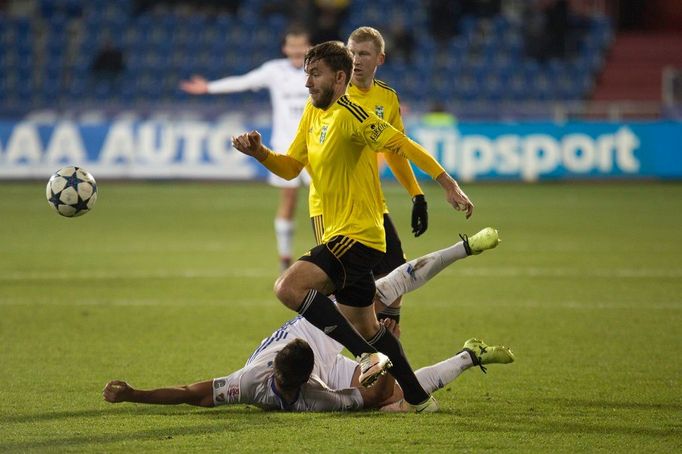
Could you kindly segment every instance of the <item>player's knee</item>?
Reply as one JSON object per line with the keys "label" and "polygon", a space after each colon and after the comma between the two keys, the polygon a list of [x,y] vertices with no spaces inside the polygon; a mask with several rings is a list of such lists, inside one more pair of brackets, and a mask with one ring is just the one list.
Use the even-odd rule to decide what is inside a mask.
{"label": "player's knee", "polygon": [[292,280],[287,278],[287,274],[285,273],[277,279],[274,285],[274,291],[276,296],[283,304],[291,309],[296,310],[300,305],[304,297],[295,289]]}

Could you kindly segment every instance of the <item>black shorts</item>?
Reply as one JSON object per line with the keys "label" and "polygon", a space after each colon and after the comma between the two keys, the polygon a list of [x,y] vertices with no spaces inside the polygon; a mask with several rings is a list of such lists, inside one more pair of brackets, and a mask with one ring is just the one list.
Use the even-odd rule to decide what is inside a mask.
{"label": "black shorts", "polygon": [[[387,213],[383,213],[386,244],[386,252],[382,259],[372,270],[376,277],[381,277],[389,273],[406,262],[406,260],[398,234],[390,217]],[[311,218],[314,236],[317,244],[321,244],[324,228],[321,215]]]}
{"label": "black shorts", "polygon": [[372,305],[376,289],[372,269],[381,259],[384,254],[380,251],[364,245],[353,239],[343,236],[336,236],[326,243],[318,245],[299,259],[313,263],[318,266],[329,276],[335,287],[334,293],[338,303],[356,307],[366,307]]}
{"label": "black shorts", "polygon": [[384,217],[384,223],[386,243],[386,252],[382,260],[373,268],[373,272],[376,278],[386,275],[406,262],[405,254],[404,254],[399,236],[389,215],[385,212]]}

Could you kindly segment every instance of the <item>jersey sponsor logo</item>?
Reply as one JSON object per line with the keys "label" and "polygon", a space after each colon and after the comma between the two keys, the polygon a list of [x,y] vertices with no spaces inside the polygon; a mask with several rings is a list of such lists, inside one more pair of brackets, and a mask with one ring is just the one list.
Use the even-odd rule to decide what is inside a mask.
{"label": "jersey sponsor logo", "polygon": [[230,386],[227,391],[227,398],[230,399],[234,400],[238,398],[240,390],[239,389],[238,385],[230,385]]}
{"label": "jersey sponsor logo", "polygon": [[[578,175],[606,175],[611,176],[641,173],[644,163],[639,160],[645,155],[642,147],[645,133],[638,135],[628,126],[611,126],[581,123],[569,124],[558,129],[556,125],[544,124],[519,126],[523,132],[517,133],[505,126],[483,127],[485,133],[473,132],[468,128],[461,128],[468,132],[463,133],[457,128],[434,128],[415,131],[414,137],[426,150],[438,150],[439,160],[445,169],[466,181],[472,180],[479,176],[517,176],[526,181],[534,181],[544,177],[556,177]],[[582,130],[577,132],[576,125]]]}
{"label": "jersey sponsor logo", "polygon": [[319,144],[323,144],[326,138],[328,129],[328,125],[323,125],[321,129],[320,137],[319,140]]}
{"label": "jersey sponsor logo", "polygon": [[380,105],[375,105],[375,112],[378,117],[382,119],[384,119],[384,106]]}
{"label": "jersey sponsor logo", "polygon": [[384,130],[388,128],[388,123],[384,122],[379,122],[374,124],[373,124],[369,127],[372,129],[372,133],[370,135],[370,139],[375,142],[376,142]]}

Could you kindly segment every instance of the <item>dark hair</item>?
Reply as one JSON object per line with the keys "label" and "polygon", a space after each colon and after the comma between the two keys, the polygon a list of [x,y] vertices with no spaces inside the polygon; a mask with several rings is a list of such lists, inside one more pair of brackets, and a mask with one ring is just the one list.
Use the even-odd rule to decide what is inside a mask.
{"label": "dark hair", "polygon": [[346,81],[349,83],[353,66],[353,57],[349,50],[339,41],[329,41],[313,46],[306,54],[304,60],[304,67],[308,67],[312,63],[321,60],[334,71],[343,71],[346,76]]}
{"label": "dark hair", "polygon": [[302,339],[296,338],[288,343],[282,350],[277,353],[274,360],[274,372],[278,385],[285,390],[291,390],[296,389],[305,383],[309,378],[314,366],[314,355],[312,350],[308,343]]}

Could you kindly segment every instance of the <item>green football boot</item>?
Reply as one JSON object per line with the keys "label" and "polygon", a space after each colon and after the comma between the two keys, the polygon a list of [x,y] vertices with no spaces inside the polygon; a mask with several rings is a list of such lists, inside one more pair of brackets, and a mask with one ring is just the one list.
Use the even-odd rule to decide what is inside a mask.
{"label": "green football boot", "polygon": [[464,235],[460,234],[460,238],[462,239],[465,249],[468,255],[477,255],[486,250],[495,248],[501,242],[497,230],[491,227],[487,227],[470,237],[465,234]]}
{"label": "green football boot", "polygon": [[464,343],[463,350],[469,353],[475,366],[479,366],[484,373],[488,371],[483,365],[492,364],[506,364],[514,362],[515,358],[513,353],[508,347],[502,346],[489,346],[480,339],[473,338],[468,340]]}

